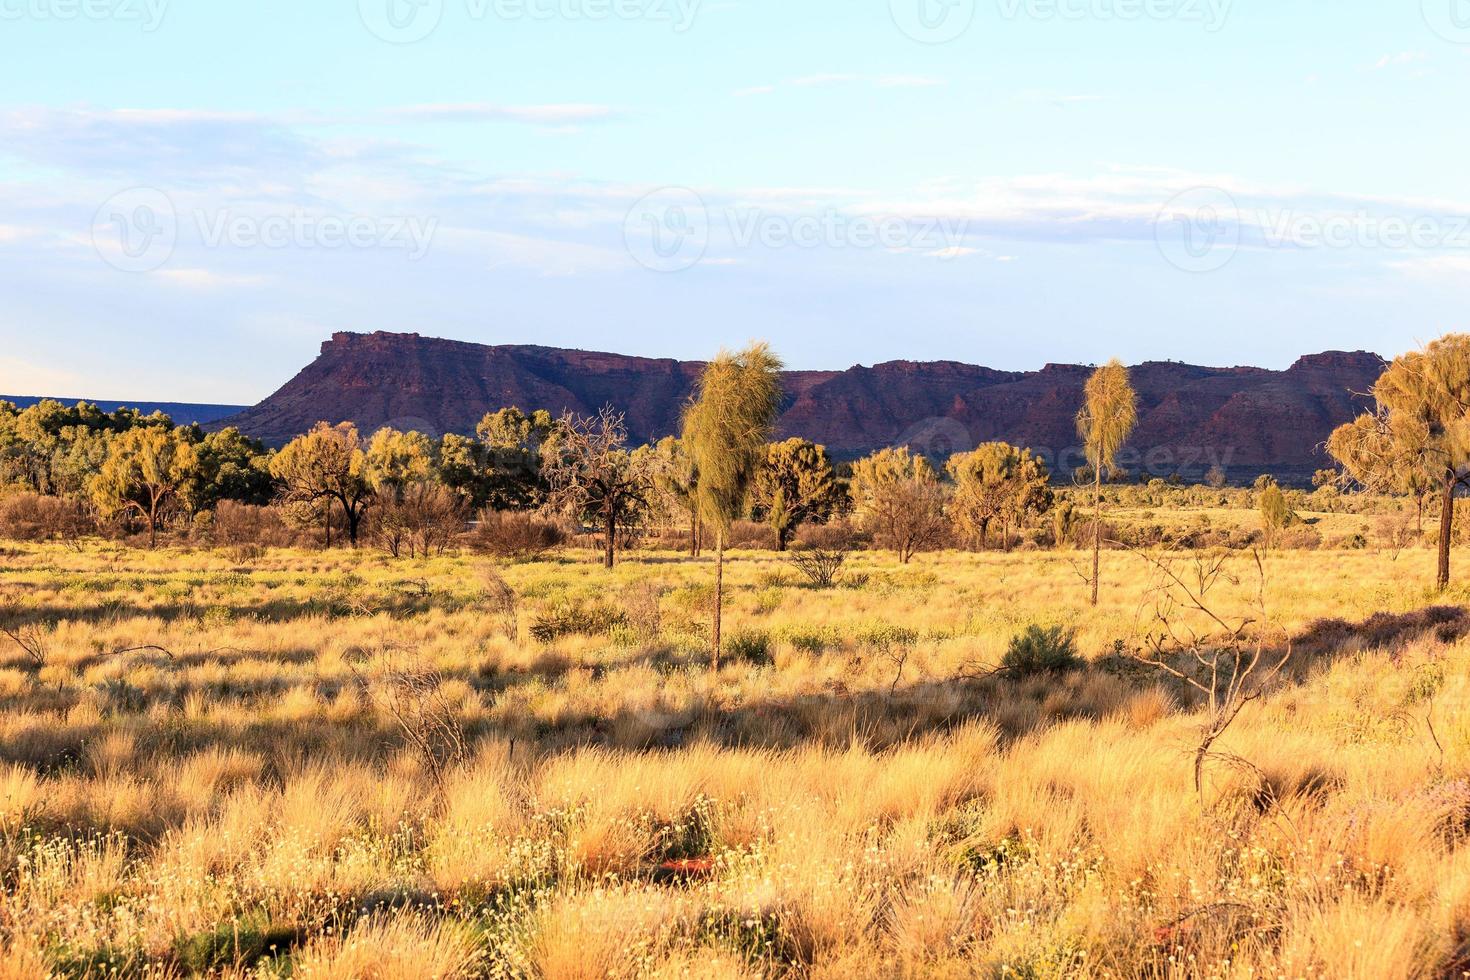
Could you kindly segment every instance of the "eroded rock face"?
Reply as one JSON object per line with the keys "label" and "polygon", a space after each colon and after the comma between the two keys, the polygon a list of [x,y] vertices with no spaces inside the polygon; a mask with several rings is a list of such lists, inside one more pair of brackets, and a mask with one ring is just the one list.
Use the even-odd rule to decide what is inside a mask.
{"label": "eroded rock face", "polygon": [[[677,432],[682,409],[703,366],[698,363],[529,346],[488,346],[402,334],[338,334],[324,344],[319,358],[262,404],[222,422],[279,445],[321,421],[352,421],[366,433],[384,425],[428,431],[471,433],[484,413],[506,406],[590,413],[609,403],[625,413],[633,439],[644,442]],[[853,457],[885,446],[905,444],[938,457],[998,438],[1045,452],[1060,473],[1082,463],[1073,425],[1088,367],[1050,364],[1039,372],[1006,372],[954,362],[895,362],[840,371],[792,372],[786,376],[787,403],[780,422],[781,435],[799,435],[825,444],[837,457]],[[1328,463],[1321,447],[1333,429],[1370,405],[1367,392],[1383,370],[1383,360],[1370,352],[1330,352],[1303,358],[1285,372],[1244,367],[1210,368],[1154,361],[1131,369],[1142,406],[1127,468],[1163,477],[1176,473],[1195,479],[1217,464],[1235,477],[1268,472],[1298,482]]]}

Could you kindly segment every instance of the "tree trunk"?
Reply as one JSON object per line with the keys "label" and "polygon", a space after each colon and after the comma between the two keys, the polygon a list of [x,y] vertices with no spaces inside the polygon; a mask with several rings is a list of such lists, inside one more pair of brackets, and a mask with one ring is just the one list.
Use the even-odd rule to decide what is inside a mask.
{"label": "tree trunk", "polygon": [[1450,555],[1453,533],[1454,511],[1454,493],[1457,481],[1455,473],[1452,471],[1447,474],[1443,493],[1441,523],[1439,538],[1438,568],[1437,585],[1441,592],[1448,588],[1451,578]]}
{"label": "tree trunk", "polygon": [[349,506],[344,500],[343,504],[345,517],[347,522],[350,545],[355,551],[359,545],[359,535],[362,512],[355,507]]}
{"label": "tree trunk", "polygon": [[723,581],[723,572],[725,545],[725,535],[722,529],[717,538],[717,557],[716,588],[714,600],[712,639],[712,662],[714,671],[718,671],[721,649]]}
{"label": "tree trunk", "polygon": [[698,513],[691,514],[690,533],[690,556],[693,558],[699,558],[700,531]]}
{"label": "tree trunk", "polygon": [[1099,603],[1100,581],[1101,514],[1101,466],[1095,472],[1094,495],[1094,544],[1091,603],[1092,607],[1097,607]]}
{"label": "tree trunk", "polygon": [[331,525],[331,512],[330,501],[324,509],[325,517],[324,523],[325,527],[325,548],[329,550],[332,546]]}
{"label": "tree trunk", "polygon": [[610,504],[605,510],[604,516],[605,524],[604,551],[604,568],[611,570],[615,565],[615,544],[616,522],[614,509]]}

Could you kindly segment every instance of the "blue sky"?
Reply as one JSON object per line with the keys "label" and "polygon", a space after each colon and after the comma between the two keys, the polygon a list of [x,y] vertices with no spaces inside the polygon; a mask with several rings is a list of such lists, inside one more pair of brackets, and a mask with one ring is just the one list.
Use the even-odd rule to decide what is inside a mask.
{"label": "blue sky", "polygon": [[753,337],[767,338],[798,368],[942,357],[1016,369],[1115,356],[1284,367],[1301,354],[1335,347],[1392,353],[1470,323],[1470,195],[1465,189],[1464,94],[1470,90],[1470,0],[474,0],[0,0],[0,392],[254,403],[290,377],[334,330],[401,330],[489,343],[538,343],[692,358]]}

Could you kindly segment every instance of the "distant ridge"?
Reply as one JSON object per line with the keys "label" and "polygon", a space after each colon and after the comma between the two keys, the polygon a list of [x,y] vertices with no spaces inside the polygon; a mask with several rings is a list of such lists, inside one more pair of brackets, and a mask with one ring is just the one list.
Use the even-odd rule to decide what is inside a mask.
{"label": "distant ridge", "polygon": [[[214,423],[232,425],[274,444],[283,443],[319,421],[353,421],[365,434],[385,425],[431,433],[471,433],[483,413],[508,406],[588,413],[608,404],[625,413],[632,439],[645,442],[678,432],[681,413],[703,364],[527,345],[491,346],[405,334],[343,332],[322,345],[320,356],[262,404]],[[789,371],[779,433],[823,442],[837,457],[851,458],[884,446],[907,445],[936,458],[999,438],[1043,452],[1060,474],[1082,464],[1073,425],[1089,367],[1051,364],[1037,372],[1008,372],[960,363],[899,361],[838,371]],[[1140,397],[1140,422],[1124,462],[1130,471],[1197,480],[1216,465],[1236,480],[1267,472],[1300,484],[1328,462],[1320,447],[1334,428],[1369,406],[1365,395],[1385,366],[1379,355],[1360,351],[1308,355],[1283,372],[1251,367],[1214,368],[1153,361],[1131,369]]]}
{"label": "distant ridge", "polygon": [[9,401],[24,409],[44,400],[53,400],[69,406],[84,401],[96,405],[104,411],[111,412],[124,407],[137,409],[145,415],[160,411],[172,418],[176,424],[185,425],[192,423],[207,425],[245,410],[245,406],[194,404],[190,403],[113,401],[85,398],[71,398],[51,396],[24,396],[0,395],[0,401]]}

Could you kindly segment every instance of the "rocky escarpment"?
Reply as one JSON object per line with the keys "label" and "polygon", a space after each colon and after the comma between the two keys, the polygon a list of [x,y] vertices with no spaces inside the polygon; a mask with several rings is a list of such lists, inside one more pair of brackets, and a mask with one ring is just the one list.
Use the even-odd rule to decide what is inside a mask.
{"label": "rocky escarpment", "polygon": [[[339,333],[323,345],[320,356],[266,401],[223,422],[279,445],[319,421],[352,421],[365,432],[386,425],[435,433],[472,431],[485,412],[508,406],[589,413],[609,404],[624,412],[634,439],[651,440],[677,431],[682,410],[703,365],[696,363],[522,345],[489,346],[402,334]],[[938,457],[994,438],[1044,451],[1061,472],[1081,463],[1073,424],[1089,368],[1075,365],[1050,365],[1037,372],[1006,372],[960,363],[899,361],[840,371],[789,372],[780,432],[821,441],[838,457],[851,457],[888,445],[909,445]],[[1212,368],[1168,362],[1145,363],[1131,369],[1140,398],[1140,421],[1125,462],[1134,470],[1198,478],[1216,464],[1237,478],[1267,472],[1298,482],[1328,462],[1320,449],[1332,429],[1369,405],[1366,393],[1384,368],[1376,354],[1331,352],[1302,358],[1285,372],[1246,367]]]}

